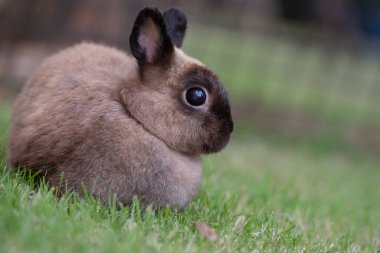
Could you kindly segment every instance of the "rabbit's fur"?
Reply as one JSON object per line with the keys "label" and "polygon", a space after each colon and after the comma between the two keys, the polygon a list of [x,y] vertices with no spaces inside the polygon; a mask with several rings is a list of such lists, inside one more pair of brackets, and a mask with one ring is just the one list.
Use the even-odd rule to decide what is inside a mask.
{"label": "rabbit's fur", "polygon": [[[129,204],[135,195],[144,204],[159,208],[168,205],[174,208],[184,208],[195,194],[201,182],[202,168],[200,154],[216,152],[222,149],[228,142],[233,126],[227,94],[215,74],[200,62],[186,55],[179,49],[186,29],[186,18],[182,12],[172,8],[162,15],[156,8],[144,8],[137,17],[130,38],[132,57],[116,49],[91,43],[83,43],[67,49],[47,59],[28,81],[15,102],[12,118],[8,148],[9,163],[15,168],[22,168],[42,172],[49,184],[59,191],[68,190],[83,194],[83,187],[106,204],[110,196],[115,195],[121,204]],[[194,85],[203,87],[209,95],[204,105],[195,107],[186,103],[183,93]]]}

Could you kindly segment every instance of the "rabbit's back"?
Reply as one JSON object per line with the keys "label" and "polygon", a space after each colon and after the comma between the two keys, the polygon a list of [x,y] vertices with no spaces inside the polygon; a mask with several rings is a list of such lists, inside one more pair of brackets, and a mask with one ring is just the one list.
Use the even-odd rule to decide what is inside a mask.
{"label": "rabbit's back", "polygon": [[[103,99],[110,98],[118,87],[120,83],[129,79],[133,79],[133,75],[136,75],[136,65],[135,61],[124,53],[116,49],[100,45],[87,43],[82,43],[62,51],[50,57],[44,61],[28,81],[20,94],[16,105],[19,106],[21,111],[27,110],[31,105],[40,108],[58,103],[65,103],[77,101],[81,102],[90,101],[94,99]],[[48,103],[45,101],[52,101]]]}
{"label": "rabbit's back", "polygon": [[118,101],[118,90],[122,82],[126,82],[131,76],[135,62],[123,53],[111,48],[87,43],[83,43],[63,51],[47,59],[37,70],[27,83],[19,95],[14,105],[9,144],[9,160],[13,166],[21,166],[38,167],[39,171],[45,167],[52,167],[73,149],[87,137],[89,130],[94,130],[99,123],[105,118],[120,117],[127,118],[126,112]]}

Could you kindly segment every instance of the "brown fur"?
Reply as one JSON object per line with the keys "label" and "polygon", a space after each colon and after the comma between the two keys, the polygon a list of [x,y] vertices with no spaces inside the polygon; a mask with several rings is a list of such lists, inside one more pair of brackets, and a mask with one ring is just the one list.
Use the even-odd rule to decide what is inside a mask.
{"label": "brown fur", "polygon": [[[156,207],[170,206],[174,208],[183,208],[192,198],[200,185],[202,172],[200,154],[218,151],[226,145],[232,130],[232,122],[226,93],[215,75],[198,61],[187,56],[179,49],[167,50],[170,58],[170,64],[164,68],[154,64],[139,65],[135,59],[116,49],[89,43],[82,43],[59,53],[47,59],[32,76],[19,95],[14,106],[8,149],[8,157],[13,168],[21,167],[35,171],[42,171],[50,185],[62,190],[75,191],[82,194],[82,185],[105,204],[110,196],[116,195],[120,203],[129,204],[134,196],[138,196],[144,205],[152,204]],[[209,94],[208,104],[200,108],[192,108],[183,102],[182,94],[191,79],[207,82],[206,88]],[[149,24],[149,33],[145,33],[143,43],[153,43],[158,40],[154,23],[144,22]],[[156,57],[157,51],[152,51],[147,54],[152,59]],[[149,40],[149,34],[153,34],[153,42]]]}

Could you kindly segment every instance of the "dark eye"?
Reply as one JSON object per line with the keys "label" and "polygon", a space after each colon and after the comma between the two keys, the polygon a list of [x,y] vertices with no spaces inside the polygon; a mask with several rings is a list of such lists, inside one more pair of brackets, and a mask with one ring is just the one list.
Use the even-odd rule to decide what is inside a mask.
{"label": "dark eye", "polygon": [[193,88],[188,89],[185,96],[188,103],[193,106],[198,106],[203,105],[206,101],[207,96],[205,91],[201,88],[197,87],[193,87]]}

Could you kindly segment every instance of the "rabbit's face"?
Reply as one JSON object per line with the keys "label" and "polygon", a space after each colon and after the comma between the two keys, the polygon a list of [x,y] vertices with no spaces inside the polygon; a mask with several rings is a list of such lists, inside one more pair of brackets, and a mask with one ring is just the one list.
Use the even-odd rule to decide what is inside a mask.
{"label": "rabbit's face", "polygon": [[207,153],[216,152],[222,149],[227,143],[233,128],[233,124],[227,92],[218,78],[211,70],[196,60],[184,55],[181,51],[176,49],[176,54],[177,62],[181,62],[180,66],[174,72],[174,77],[170,80],[172,92],[172,98],[175,103],[176,110],[185,116],[182,121],[178,120],[177,123],[182,129],[186,129],[182,135],[188,135],[189,140],[193,135],[192,142],[189,146],[201,153]]}
{"label": "rabbit's face", "polygon": [[179,47],[182,43],[186,26],[186,18],[182,12],[172,9],[164,13],[164,17],[156,10],[149,9],[149,12],[140,13],[136,20],[131,36],[131,50],[137,60],[139,71],[140,85],[130,85],[123,88],[122,95],[127,108],[132,116],[154,135],[162,140],[170,147],[181,152],[195,154],[216,152],[222,149],[227,143],[233,129],[233,125],[227,93],[217,76],[203,64],[197,60],[186,55]]}

